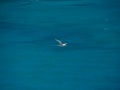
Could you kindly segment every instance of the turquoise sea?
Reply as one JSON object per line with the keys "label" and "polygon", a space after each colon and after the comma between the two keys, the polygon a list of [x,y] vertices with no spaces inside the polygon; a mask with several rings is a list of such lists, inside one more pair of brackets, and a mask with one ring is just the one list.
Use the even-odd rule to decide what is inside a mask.
{"label": "turquoise sea", "polygon": [[[120,90],[120,0],[0,0],[0,90]],[[69,44],[65,47],[58,47],[55,39],[59,39]]]}

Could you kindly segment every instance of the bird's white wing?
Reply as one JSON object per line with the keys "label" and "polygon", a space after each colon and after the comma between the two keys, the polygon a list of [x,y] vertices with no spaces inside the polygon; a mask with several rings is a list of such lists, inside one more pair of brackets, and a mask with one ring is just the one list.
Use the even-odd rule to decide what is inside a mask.
{"label": "bird's white wing", "polygon": [[59,44],[63,44],[60,40],[56,39],[55,39]]}

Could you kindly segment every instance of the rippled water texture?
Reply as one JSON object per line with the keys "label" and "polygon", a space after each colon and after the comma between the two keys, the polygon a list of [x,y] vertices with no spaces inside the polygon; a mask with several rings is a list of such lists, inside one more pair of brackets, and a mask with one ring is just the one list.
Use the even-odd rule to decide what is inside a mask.
{"label": "rippled water texture", "polygon": [[[118,0],[57,0],[0,0],[0,90],[120,90],[120,29],[120,1]],[[58,47],[55,38],[56,38],[68,43],[68,47]]]}

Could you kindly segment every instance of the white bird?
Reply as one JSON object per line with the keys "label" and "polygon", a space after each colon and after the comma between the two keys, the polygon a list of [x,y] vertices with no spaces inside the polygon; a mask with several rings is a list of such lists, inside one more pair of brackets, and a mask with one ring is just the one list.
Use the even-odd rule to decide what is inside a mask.
{"label": "white bird", "polygon": [[58,46],[62,47],[67,46],[68,43],[64,43],[61,41],[57,39],[54,39],[59,43]]}

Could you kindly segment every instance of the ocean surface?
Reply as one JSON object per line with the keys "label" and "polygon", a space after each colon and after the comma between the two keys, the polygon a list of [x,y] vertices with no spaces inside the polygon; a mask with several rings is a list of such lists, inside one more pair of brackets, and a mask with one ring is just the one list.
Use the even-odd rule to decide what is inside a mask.
{"label": "ocean surface", "polygon": [[[120,0],[0,0],[0,90],[120,90]],[[58,39],[69,44],[65,47],[58,47],[55,39]]]}

